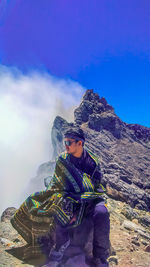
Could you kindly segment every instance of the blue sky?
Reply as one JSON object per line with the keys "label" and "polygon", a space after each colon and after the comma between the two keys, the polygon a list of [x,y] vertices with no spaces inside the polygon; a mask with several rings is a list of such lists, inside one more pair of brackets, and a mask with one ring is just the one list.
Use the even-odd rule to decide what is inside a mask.
{"label": "blue sky", "polygon": [[[0,212],[9,206],[19,206],[27,195],[34,192],[27,191],[27,185],[31,178],[36,176],[36,172],[40,164],[52,158],[52,150],[50,134],[53,121],[56,115],[60,115],[69,121],[73,121],[73,111],[79,104],[85,90],[93,88],[100,96],[104,96],[115,109],[116,114],[124,121],[128,123],[135,123],[150,127],[150,111],[149,107],[150,91],[150,0],[144,0],[16,0],[0,0],[0,127],[1,131],[0,138],[0,148],[2,156],[0,160]],[[35,185],[34,191],[38,190]]]}
{"label": "blue sky", "polygon": [[33,0],[1,0],[0,5],[0,63],[8,67],[16,66],[24,74],[30,73],[31,70],[37,70],[41,73],[46,72],[56,77],[66,79],[70,79],[78,82],[85,88],[93,88],[100,96],[104,96],[110,104],[114,107],[117,114],[124,121],[130,123],[138,123],[150,127],[150,113],[149,109],[150,87],[150,0],[92,0]]}

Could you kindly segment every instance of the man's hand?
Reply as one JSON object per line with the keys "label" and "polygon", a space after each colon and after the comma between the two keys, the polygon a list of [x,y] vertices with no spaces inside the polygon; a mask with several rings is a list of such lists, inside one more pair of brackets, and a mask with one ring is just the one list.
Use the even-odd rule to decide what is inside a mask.
{"label": "man's hand", "polygon": [[77,217],[76,219],[76,215],[75,213],[71,220],[69,224],[71,224],[76,221]]}

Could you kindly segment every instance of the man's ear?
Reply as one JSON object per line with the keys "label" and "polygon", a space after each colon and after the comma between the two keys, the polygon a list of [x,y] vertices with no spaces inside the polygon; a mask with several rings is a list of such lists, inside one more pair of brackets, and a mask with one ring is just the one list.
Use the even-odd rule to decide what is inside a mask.
{"label": "man's ear", "polygon": [[83,141],[79,140],[79,145],[82,146],[82,142]]}

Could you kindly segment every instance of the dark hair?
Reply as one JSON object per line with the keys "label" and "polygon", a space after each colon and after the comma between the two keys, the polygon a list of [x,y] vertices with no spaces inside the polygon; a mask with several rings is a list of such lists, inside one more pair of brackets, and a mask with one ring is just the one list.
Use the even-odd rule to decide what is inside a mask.
{"label": "dark hair", "polygon": [[84,133],[82,129],[78,127],[70,127],[72,128],[67,128],[65,132],[64,133],[64,137],[67,138],[71,138],[76,140],[77,141],[81,140],[83,143],[84,146],[85,138]]}

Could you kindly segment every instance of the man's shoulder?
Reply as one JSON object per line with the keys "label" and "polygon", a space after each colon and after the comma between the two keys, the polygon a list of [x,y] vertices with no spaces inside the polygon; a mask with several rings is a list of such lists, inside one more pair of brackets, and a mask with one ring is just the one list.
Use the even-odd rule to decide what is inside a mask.
{"label": "man's shoulder", "polygon": [[57,156],[56,161],[60,159],[67,159],[68,157],[68,153],[65,151],[62,152]]}
{"label": "man's shoulder", "polygon": [[91,156],[89,157],[92,158],[92,161],[93,159],[96,164],[97,166],[99,164],[99,160],[97,156],[88,148],[86,147],[85,149],[87,156]]}

